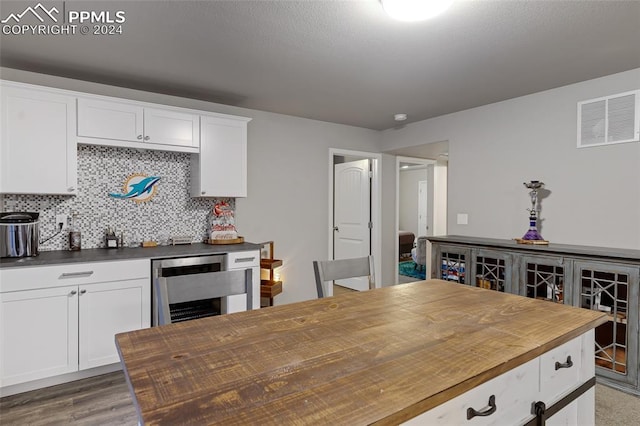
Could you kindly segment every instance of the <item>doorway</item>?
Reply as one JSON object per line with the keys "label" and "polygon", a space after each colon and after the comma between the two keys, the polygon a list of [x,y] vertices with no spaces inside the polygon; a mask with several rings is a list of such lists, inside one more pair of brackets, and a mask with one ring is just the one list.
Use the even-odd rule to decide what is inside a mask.
{"label": "doorway", "polygon": [[446,222],[447,162],[441,159],[436,160],[423,158],[396,156],[396,228],[398,244],[396,244],[396,283],[409,282],[432,277],[431,254],[431,244],[426,242],[426,255],[418,259],[408,258],[400,247],[404,245],[408,235],[412,235],[414,239],[414,247],[416,248],[418,237],[441,235],[445,235],[447,227]]}
{"label": "doorway", "polygon": [[[330,148],[329,153],[329,193],[328,260],[373,255],[376,279],[376,287],[380,287],[381,265],[381,193],[380,170],[382,158],[381,154]],[[346,280],[338,284],[357,290],[368,289],[368,284],[357,280]],[[328,296],[333,295],[333,285],[327,291]]]}

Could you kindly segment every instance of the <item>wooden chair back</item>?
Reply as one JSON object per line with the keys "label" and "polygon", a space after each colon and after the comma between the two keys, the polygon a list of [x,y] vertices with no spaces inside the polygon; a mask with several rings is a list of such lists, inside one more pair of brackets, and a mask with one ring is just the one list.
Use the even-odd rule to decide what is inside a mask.
{"label": "wooden chair back", "polygon": [[325,282],[343,279],[368,276],[369,289],[375,288],[375,281],[373,256],[367,256],[367,257],[347,259],[342,259],[327,261],[313,261],[314,271],[316,283],[318,298],[322,298],[326,296]]}

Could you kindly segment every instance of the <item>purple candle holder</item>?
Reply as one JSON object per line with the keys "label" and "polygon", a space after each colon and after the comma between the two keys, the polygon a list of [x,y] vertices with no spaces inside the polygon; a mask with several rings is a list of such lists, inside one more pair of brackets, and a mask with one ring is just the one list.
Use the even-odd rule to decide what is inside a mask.
{"label": "purple candle holder", "polygon": [[532,206],[530,209],[526,209],[530,212],[529,219],[529,228],[525,235],[523,236],[522,240],[545,240],[540,234],[537,229],[537,222],[539,211],[539,205],[537,197],[538,190],[544,186],[543,182],[533,180],[527,183],[524,183],[525,187],[531,189],[530,194]]}

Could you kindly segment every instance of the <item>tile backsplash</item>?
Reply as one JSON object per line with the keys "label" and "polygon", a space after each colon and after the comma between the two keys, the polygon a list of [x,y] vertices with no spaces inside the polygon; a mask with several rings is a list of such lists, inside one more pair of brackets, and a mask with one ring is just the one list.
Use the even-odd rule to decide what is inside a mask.
{"label": "tile backsplash", "polygon": [[[56,233],[56,213],[71,216],[74,211],[78,213],[78,224],[82,234],[82,248],[97,248],[105,246],[105,231],[107,227],[115,228],[117,235],[123,232],[125,244],[144,240],[165,241],[171,236],[193,236],[194,241],[201,241],[206,236],[209,213],[217,200],[191,198],[189,194],[190,182],[190,154],[87,145],[78,145],[78,192],[76,196],[25,195],[2,195],[2,211],[27,211],[40,212],[40,241]],[[126,179],[135,172],[162,178],[156,185],[157,189],[156,195],[147,202],[137,203],[130,199],[118,199],[111,197],[107,193],[121,193]],[[61,233],[45,243],[40,244],[40,250],[68,250],[68,230],[64,229]],[[235,210],[235,199],[225,199],[231,206]]]}

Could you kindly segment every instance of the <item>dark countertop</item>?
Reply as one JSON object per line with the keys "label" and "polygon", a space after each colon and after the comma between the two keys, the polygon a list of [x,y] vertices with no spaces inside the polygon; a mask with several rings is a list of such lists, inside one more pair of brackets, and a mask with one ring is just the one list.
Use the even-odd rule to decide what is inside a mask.
{"label": "dark countertop", "polygon": [[471,245],[490,248],[505,248],[516,251],[521,251],[532,252],[532,254],[554,254],[597,257],[623,260],[640,261],[640,250],[616,248],[605,247],[589,246],[558,244],[551,242],[547,245],[520,244],[513,240],[453,235],[428,237],[429,241],[447,244],[460,244]]}
{"label": "dark countertop", "polygon": [[78,251],[68,251],[64,250],[40,252],[37,257],[15,258],[0,258],[0,269],[12,267],[33,266],[41,266],[72,263],[96,262],[140,259],[154,259],[182,257],[224,253],[241,251],[260,250],[261,245],[246,242],[241,244],[213,245],[198,243],[187,245],[161,246],[150,248],[130,248],[108,249],[103,248],[85,249]]}

